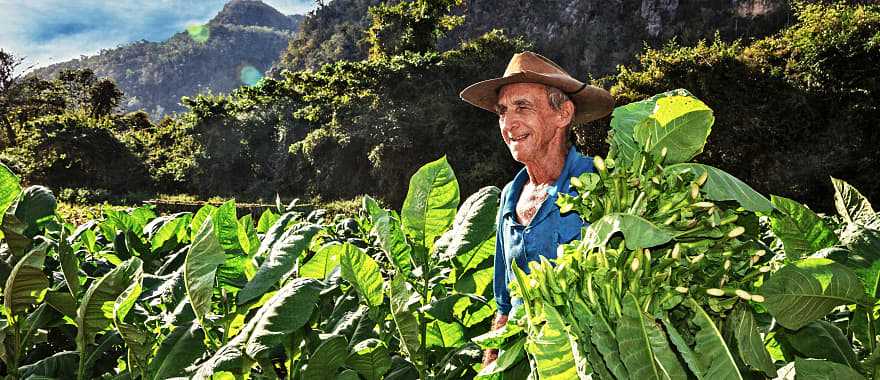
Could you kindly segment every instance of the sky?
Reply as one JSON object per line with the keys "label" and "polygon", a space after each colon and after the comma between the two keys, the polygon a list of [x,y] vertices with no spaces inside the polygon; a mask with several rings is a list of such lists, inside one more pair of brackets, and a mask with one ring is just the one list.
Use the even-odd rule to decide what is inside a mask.
{"label": "sky", "polygon": [[[162,41],[185,29],[189,25],[205,23],[220,11],[228,0],[24,0],[0,0],[0,44],[0,48],[18,57],[26,57],[24,66],[40,67],[86,55],[96,54],[102,49],[108,49],[139,40]],[[262,0],[285,14],[304,14],[316,7],[315,0]]]}

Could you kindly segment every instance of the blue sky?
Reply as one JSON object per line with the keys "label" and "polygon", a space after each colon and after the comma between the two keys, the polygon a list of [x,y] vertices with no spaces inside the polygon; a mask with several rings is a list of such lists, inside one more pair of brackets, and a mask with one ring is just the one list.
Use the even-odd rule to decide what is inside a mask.
{"label": "blue sky", "polygon": [[[221,10],[227,0],[112,0],[0,0],[0,47],[19,57],[26,57],[26,67],[36,63],[37,67],[97,53],[101,50],[140,40],[157,41],[165,40],[177,32],[185,30],[188,25],[205,23]],[[303,14],[316,7],[313,0],[262,0],[285,14]]]}

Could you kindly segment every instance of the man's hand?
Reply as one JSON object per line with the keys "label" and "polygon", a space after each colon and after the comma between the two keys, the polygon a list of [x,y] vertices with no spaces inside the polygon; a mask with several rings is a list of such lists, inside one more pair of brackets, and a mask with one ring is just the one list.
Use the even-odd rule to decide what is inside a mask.
{"label": "man's hand", "polygon": [[[488,349],[485,350],[482,364],[484,368],[496,360],[498,355],[498,349]],[[508,319],[508,315],[498,314],[492,324],[492,330],[496,330],[506,325]]]}

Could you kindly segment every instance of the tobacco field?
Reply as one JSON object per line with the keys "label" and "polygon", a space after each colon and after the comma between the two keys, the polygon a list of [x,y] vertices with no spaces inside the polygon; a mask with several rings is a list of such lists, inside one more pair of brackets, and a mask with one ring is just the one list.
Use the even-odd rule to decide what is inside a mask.
{"label": "tobacco field", "polygon": [[[332,216],[320,209],[306,211],[280,202],[257,217],[237,215],[234,201],[189,212],[158,216],[148,205],[121,211],[106,208],[100,217],[77,226],[57,216],[54,191],[42,186],[23,187],[15,173],[0,164],[0,278],[3,314],[0,318],[0,373],[10,379],[276,379],[765,379],[869,379],[880,373],[877,299],[880,289],[880,217],[860,191],[833,177],[835,215],[821,215],[792,199],[759,194],[747,184],[719,169],[691,161],[703,150],[714,123],[713,110],[685,90],[674,90],[614,109],[607,157],[593,157],[596,171],[571,178],[572,191],[556,199],[563,213],[578,213],[586,223],[579,238],[518,271],[511,292],[525,301],[504,328],[489,331],[495,308],[492,284],[499,188],[488,186],[462,199],[451,163],[444,157],[423,166],[412,176],[401,210],[388,210],[367,195],[356,215]],[[483,349],[500,348],[498,360],[482,368]]]}

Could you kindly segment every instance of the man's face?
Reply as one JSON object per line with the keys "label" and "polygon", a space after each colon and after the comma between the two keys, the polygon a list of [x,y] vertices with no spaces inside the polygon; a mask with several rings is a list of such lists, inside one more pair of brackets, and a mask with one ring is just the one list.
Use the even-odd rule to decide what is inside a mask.
{"label": "man's face", "polygon": [[503,86],[500,90],[496,112],[499,116],[499,126],[504,141],[516,161],[526,164],[542,159],[557,144],[563,144],[565,140],[565,127],[571,118],[565,116],[563,111],[554,110],[550,105],[544,85],[535,83],[516,83]]}

